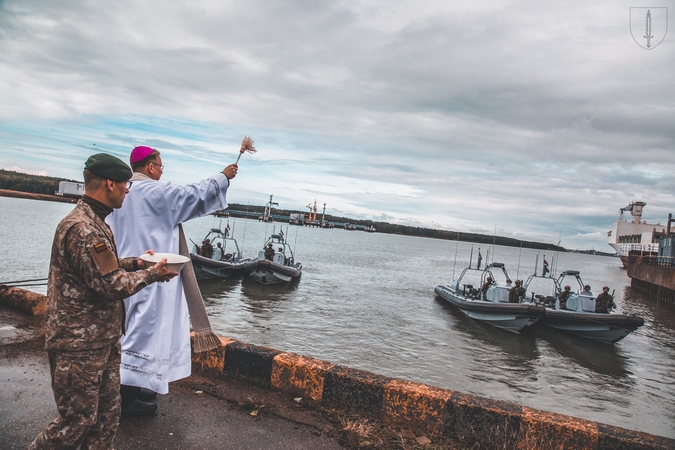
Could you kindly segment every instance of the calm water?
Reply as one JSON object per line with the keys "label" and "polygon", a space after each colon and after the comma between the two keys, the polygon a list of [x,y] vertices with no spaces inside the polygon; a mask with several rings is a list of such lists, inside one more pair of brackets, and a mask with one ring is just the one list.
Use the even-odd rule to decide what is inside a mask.
{"label": "calm water", "polygon": [[[675,438],[675,307],[652,300],[629,287],[629,279],[616,258],[560,253],[557,269],[577,269],[597,293],[605,283],[615,290],[619,310],[644,316],[646,325],[614,346],[598,344],[541,327],[521,337],[477,323],[435,297],[433,290],[437,284],[448,284],[468,262],[472,244],[365,232],[289,227],[286,236],[304,267],[301,281],[285,287],[265,287],[240,279],[201,283],[211,322],[218,333],[254,344],[264,345],[382,374],[633,429]],[[73,205],[0,197],[0,220],[2,224],[0,281],[46,277],[51,241],[56,224]],[[246,256],[256,255],[274,225],[232,218],[233,234]],[[537,252],[542,257],[545,252],[496,246],[494,260],[506,263],[512,279],[525,278],[532,272]],[[196,241],[222,220],[209,217],[186,223],[186,233]],[[489,246],[481,245],[485,263]],[[549,252],[545,255],[550,264],[556,255]],[[45,287],[34,287],[36,291],[45,293]],[[474,244],[474,259],[479,246]]]}

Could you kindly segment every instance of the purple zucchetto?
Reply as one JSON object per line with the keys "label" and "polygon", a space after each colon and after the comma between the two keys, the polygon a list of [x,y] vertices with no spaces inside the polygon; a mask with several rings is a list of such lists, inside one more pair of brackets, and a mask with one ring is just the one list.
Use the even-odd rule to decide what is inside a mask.
{"label": "purple zucchetto", "polygon": [[132,164],[142,160],[150,156],[153,150],[152,148],[145,146],[136,146],[132,151],[130,157],[130,163]]}

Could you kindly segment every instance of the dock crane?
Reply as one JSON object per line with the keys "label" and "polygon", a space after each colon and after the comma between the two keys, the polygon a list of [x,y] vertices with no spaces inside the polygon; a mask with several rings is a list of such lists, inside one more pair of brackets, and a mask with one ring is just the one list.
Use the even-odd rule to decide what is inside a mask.
{"label": "dock crane", "polygon": [[317,209],[316,198],[313,205],[313,207],[311,203],[306,206],[309,210],[308,222],[312,223],[316,221],[316,217]]}
{"label": "dock crane", "polygon": [[270,195],[270,199],[268,203],[265,206],[263,216],[261,216],[261,220],[265,222],[270,222],[272,221],[271,214],[272,206],[278,206],[278,202],[273,202],[273,195]]}

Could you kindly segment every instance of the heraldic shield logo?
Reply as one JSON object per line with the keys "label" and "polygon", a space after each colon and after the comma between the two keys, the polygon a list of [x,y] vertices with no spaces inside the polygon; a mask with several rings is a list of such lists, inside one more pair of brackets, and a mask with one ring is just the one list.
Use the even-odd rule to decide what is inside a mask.
{"label": "heraldic shield logo", "polygon": [[635,42],[641,47],[647,50],[655,49],[664,39],[666,35],[668,26],[667,7],[630,7],[630,28],[631,34]]}

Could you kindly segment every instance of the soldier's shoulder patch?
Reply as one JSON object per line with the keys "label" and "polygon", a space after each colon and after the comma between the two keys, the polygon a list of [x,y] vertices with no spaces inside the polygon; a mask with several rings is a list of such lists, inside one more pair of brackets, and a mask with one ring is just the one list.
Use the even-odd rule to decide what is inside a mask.
{"label": "soldier's shoulder patch", "polygon": [[89,249],[93,260],[97,268],[101,275],[106,275],[118,268],[118,260],[116,256],[109,247],[105,241],[99,240],[91,245]]}

